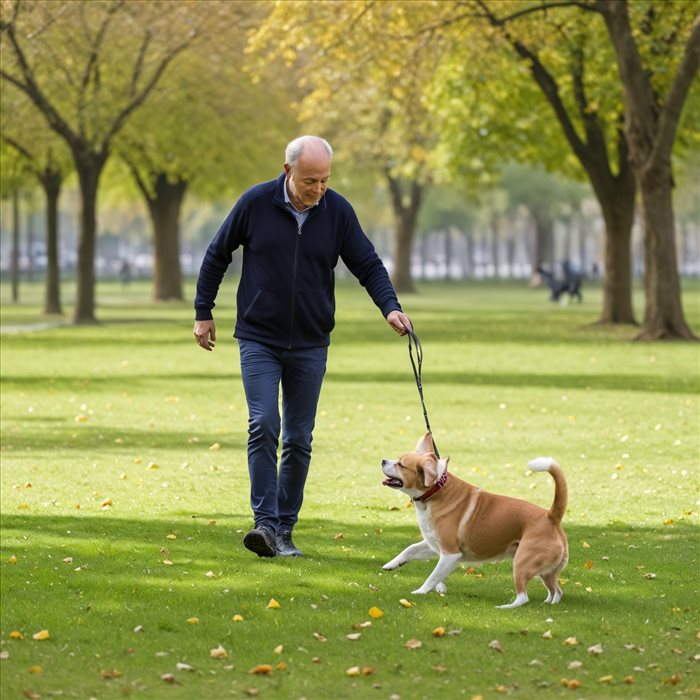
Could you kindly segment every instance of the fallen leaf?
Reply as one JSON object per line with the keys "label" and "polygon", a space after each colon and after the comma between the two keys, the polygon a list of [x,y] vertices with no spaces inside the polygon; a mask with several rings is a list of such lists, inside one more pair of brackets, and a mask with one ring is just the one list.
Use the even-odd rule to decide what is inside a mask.
{"label": "fallen leaf", "polygon": [[250,697],[255,697],[259,694],[259,690],[256,688],[249,688],[244,690],[244,693]]}
{"label": "fallen leaf", "polygon": [[115,669],[111,670],[102,670],[100,673],[101,677],[106,680],[110,680],[122,677],[123,673]]}
{"label": "fallen leaf", "polygon": [[345,675],[348,676],[359,676],[361,675],[361,671],[359,667],[358,666],[354,666],[349,668],[345,671]]}
{"label": "fallen leaf", "polygon": [[375,668],[370,666],[366,666],[361,668],[361,674],[365,676],[374,674],[375,672]]}
{"label": "fallen leaf", "polygon": [[163,562],[164,565],[168,565],[169,566],[173,565],[173,562],[169,559],[164,559]]}
{"label": "fallen leaf", "polygon": [[209,447],[210,452],[211,451],[217,451],[221,449],[221,447],[220,443],[216,442]]}
{"label": "fallen leaf", "polygon": [[268,664],[261,664],[257,665],[248,671],[249,674],[262,675],[271,675],[273,670],[272,666]]}
{"label": "fallen leaf", "polygon": [[50,638],[50,636],[48,630],[42,630],[32,635],[33,640],[42,641]]}
{"label": "fallen leaf", "polygon": [[30,674],[31,673],[41,673],[43,672],[43,668],[41,666],[37,665],[33,665],[28,669]]}
{"label": "fallen leaf", "polygon": [[229,655],[225,648],[221,644],[219,646],[210,650],[210,658],[225,658]]}
{"label": "fallen leaf", "polygon": [[585,549],[590,549],[590,544],[585,541],[583,541],[582,546]]}
{"label": "fallen leaf", "polygon": [[182,662],[178,662],[176,665],[176,669],[179,670],[190,671],[194,671],[194,667],[188,664]]}
{"label": "fallen leaf", "polygon": [[443,627],[438,627],[432,630],[432,635],[435,637],[441,637],[445,635],[445,628]]}
{"label": "fallen leaf", "polygon": [[675,673],[677,674],[673,674],[670,678],[666,678],[662,681],[664,685],[676,685],[680,684],[682,679],[681,678],[680,674]]}
{"label": "fallen leaf", "polygon": [[583,663],[580,661],[576,660],[570,662],[567,667],[570,670],[575,670],[579,669],[583,667]]}
{"label": "fallen leaf", "polygon": [[167,535],[166,538],[170,540],[175,540],[177,539],[177,535],[175,533],[171,533]]}
{"label": "fallen leaf", "polygon": [[448,670],[446,666],[440,664],[438,665],[431,666],[433,670],[439,673],[443,673],[447,671]]}
{"label": "fallen leaf", "polygon": [[282,671],[286,671],[287,669],[287,663],[283,661],[279,661],[276,665],[277,670]]}
{"label": "fallen leaf", "polygon": [[342,533],[338,533],[335,537],[334,539],[339,541],[344,540],[344,536]]}
{"label": "fallen leaf", "polygon": [[415,606],[415,603],[409,601],[405,599],[400,599],[399,604],[406,608],[411,608]]}
{"label": "fallen leaf", "polygon": [[103,507],[109,507],[113,505],[113,503],[111,498],[107,498],[103,500],[100,505]]}
{"label": "fallen leaf", "polygon": [[656,579],[657,577],[655,573],[645,573],[644,576],[644,578],[649,579]]}
{"label": "fallen leaf", "polygon": [[353,633],[346,635],[347,640],[355,641],[359,640],[361,637],[361,633]]}
{"label": "fallen leaf", "polygon": [[281,607],[280,603],[275,599],[271,598],[267,606],[268,609],[280,609]]}
{"label": "fallen leaf", "polygon": [[580,681],[576,679],[561,679],[561,685],[570,689],[576,689],[581,687]]}
{"label": "fallen leaf", "polygon": [[422,647],[422,643],[420,640],[416,639],[410,639],[404,644],[405,648],[409,649],[410,650],[418,649]]}
{"label": "fallen leaf", "polygon": [[199,622],[199,618],[197,617],[191,617],[186,620],[188,624],[198,624]]}
{"label": "fallen leaf", "polygon": [[17,558],[15,555],[11,555],[7,560],[7,563],[14,564],[17,562]]}
{"label": "fallen leaf", "polygon": [[573,646],[577,646],[579,643],[576,637],[574,635],[573,637],[569,637],[565,639],[562,643],[564,645]]}
{"label": "fallen leaf", "polygon": [[500,653],[503,653],[503,649],[499,641],[497,640],[492,640],[488,645],[489,648]]}
{"label": "fallen leaf", "polygon": [[369,627],[373,625],[371,621],[364,621],[366,622],[358,623],[354,623],[351,625],[353,629],[364,629]]}
{"label": "fallen leaf", "polygon": [[73,557],[67,557],[63,559],[63,563],[67,563],[68,564],[73,563]]}
{"label": "fallen leaf", "polygon": [[633,677],[629,675],[624,677],[623,682],[624,683],[628,685],[634,684],[634,679]]}
{"label": "fallen leaf", "polygon": [[584,568],[589,569],[591,569],[593,566],[593,562],[589,560],[584,563]]}
{"label": "fallen leaf", "polygon": [[547,630],[542,634],[542,638],[547,639],[552,639],[553,637],[551,630]]}
{"label": "fallen leaf", "polygon": [[11,639],[17,640],[21,640],[24,638],[22,633],[20,631],[14,630],[9,633],[10,640]]}
{"label": "fallen leaf", "polygon": [[0,660],[6,660],[10,658],[10,656],[9,651],[5,651],[7,650],[0,652]]}
{"label": "fallen leaf", "polygon": [[325,642],[328,640],[327,639],[324,635],[320,633],[314,632],[313,635],[316,640],[320,642]]}
{"label": "fallen leaf", "polygon": [[592,646],[588,648],[588,653],[594,655],[599,655],[603,653],[603,649],[602,645],[599,643],[597,644]]}
{"label": "fallen leaf", "polygon": [[605,676],[601,676],[598,680],[599,683],[604,684],[610,684],[613,680],[613,676],[611,675],[603,675]]}
{"label": "fallen leaf", "polygon": [[240,622],[244,621],[244,617],[243,616],[239,614],[235,614],[232,618],[232,621],[236,622]]}
{"label": "fallen leaf", "polygon": [[284,650],[284,646],[280,644],[281,645],[276,646],[273,651],[274,651],[275,654],[282,654]]}
{"label": "fallen leaf", "polygon": [[176,681],[174,674],[170,673],[166,673],[161,675],[161,679],[165,682],[167,683],[174,684]]}
{"label": "fallen leaf", "polygon": [[376,607],[371,607],[369,610],[369,615],[374,619],[378,619],[384,616],[384,612],[380,609]]}

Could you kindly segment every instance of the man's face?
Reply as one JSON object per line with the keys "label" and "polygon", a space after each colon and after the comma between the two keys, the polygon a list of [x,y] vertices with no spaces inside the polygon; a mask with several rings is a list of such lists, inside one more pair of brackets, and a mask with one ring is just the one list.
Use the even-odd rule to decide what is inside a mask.
{"label": "man's face", "polygon": [[325,149],[307,145],[294,166],[285,163],[284,167],[287,177],[287,186],[290,199],[295,208],[302,209],[315,206],[326,192],[331,172],[331,161]]}

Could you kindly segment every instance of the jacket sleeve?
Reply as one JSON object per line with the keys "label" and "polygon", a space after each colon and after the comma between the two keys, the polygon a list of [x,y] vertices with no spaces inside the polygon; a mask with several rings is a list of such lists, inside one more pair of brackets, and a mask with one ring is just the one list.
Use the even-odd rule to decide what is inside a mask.
{"label": "jacket sleeve", "polygon": [[242,197],[234,207],[224,221],[207,249],[201,265],[196,288],[195,304],[195,320],[209,320],[213,318],[212,312],[220,284],[226,271],[232,260],[232,254],[243,242],[246,229],[246,208]]}
{"label": "jacket sleeve", "polygon": [[363,231],[355,213],[351,206],[347,204],[348,209],[345,233],[341,250],[341,257],[348,268],[366,290],[385,318],[393,310],[402,310],[386,269],[372,244]]}

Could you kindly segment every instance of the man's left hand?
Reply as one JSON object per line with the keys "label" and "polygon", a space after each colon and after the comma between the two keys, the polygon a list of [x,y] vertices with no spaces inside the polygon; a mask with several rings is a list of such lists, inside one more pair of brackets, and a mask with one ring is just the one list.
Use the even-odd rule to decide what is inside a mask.
{"label": "man's left hand", "polygon": [[406,335],[407,331],[412,329],[412,325],[408,316],[402,312],[397,310],[394,310],[389,313],[386,318],[387,323],[398,333],[402,336]]}

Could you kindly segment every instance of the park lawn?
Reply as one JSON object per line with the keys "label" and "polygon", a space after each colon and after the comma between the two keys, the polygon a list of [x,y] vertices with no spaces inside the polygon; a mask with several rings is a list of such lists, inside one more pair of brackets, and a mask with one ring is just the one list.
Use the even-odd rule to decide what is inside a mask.
{"label": "park lawn", "polygon": [[[550,505],[553,489],[548,475],[527,473],[527,460],[550,453],[561,462],[570,486],[569,510],[564,522],[571,546],[560,605],[544,605],[545,590],[537,580],[530,583],[530,604],[514,610],[495,609],[514,597],[510,562],[460,568],[449,577],[447,595],[411,596],[432,569],[432,562],[413,562],[394,573],[380,567],[419,535],[407,498],[381,486],[380,461],[413,449],[425,426],[404,339],[392,335],[362,290],[350,283],[339,283],[337,324],[317,420],[312,467],[295,539],[307,558],[260,560],[242,548],[241,538],[251,524],[245,454],[246,412],[232,332],[234,281],[227,279],[217,307],[218,343],[214,353],[204,353],[193,343],[191,304],[149,304],[146,283],[98,285],[100,325],[75,327],[40,318],[41,287],[24,286],[22,305],[7,305],[8,289],[2,286],[2,395],[0,695],[5,699],[29,697],[180,699],[238,697],[321,700],[329,698],[638,698],[692,696],[700,693],[698,486],[698,345],[686,343],[632,343],[633,330],[595,327],[601,289],[589,284],[583,304],[556,305],[524,283],[427,284],[402,300],[423,343],[425,397],[437,445],[455,474],[483,488]],[[700,286],[685,281],[686,317],[700,334]]]}

